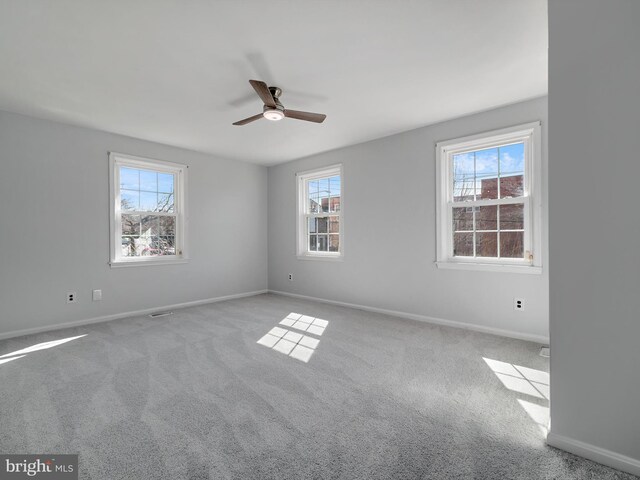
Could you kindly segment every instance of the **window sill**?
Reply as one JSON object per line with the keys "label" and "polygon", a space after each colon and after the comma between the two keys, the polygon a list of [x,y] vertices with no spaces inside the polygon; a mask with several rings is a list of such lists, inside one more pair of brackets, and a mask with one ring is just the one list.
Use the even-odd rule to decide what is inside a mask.
{"label": "window sill", "polygon": [[133,267],[144,266],[169,265],[180,264],[184,264],[189,263],[189,259],[185,258],[175,258],[177,259],[147,260],[125,261],[111,261],[109,264],[111,268]]}
{"label": "window sill", "polygon": [[298,260],[324,261],[343,261],[343,255],[320,255],[302,254],[298,254],[297,257]]}
{"label": "window sill", "polygon": [[475,262],[456,262],[438,261],[440,262],[435,262],[438,269],[463,270],[471,270],[497,272],[542,275],[542,267],[538,266],[525,265],[509,264],[473,263]]}

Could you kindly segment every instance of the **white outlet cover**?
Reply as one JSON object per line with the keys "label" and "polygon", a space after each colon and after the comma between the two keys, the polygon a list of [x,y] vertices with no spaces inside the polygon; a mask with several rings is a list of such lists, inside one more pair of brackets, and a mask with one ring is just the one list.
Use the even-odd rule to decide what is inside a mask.
{"label": "white outlet cover", "polygon": [[514,298],[513,306],[515,311],[524,311],[525,309],[525,299],[521,298]]}
{"label": "white outlet cover", "polygon": [[97,290],[93,290],[92,295],[93,301],[98,301],[102,300],[102,291],[98,289]]}

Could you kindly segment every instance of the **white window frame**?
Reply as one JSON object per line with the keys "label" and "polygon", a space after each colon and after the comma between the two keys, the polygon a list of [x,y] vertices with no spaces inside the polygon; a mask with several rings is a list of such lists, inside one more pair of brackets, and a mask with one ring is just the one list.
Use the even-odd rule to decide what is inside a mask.
{"label": "white window frame", "polygon": [[[342,260],[344,256],[344,180],[342,164],[338,164],[330,166],[302,172],[296,173],[297,197],[297,214],[296,221],[297,249],[297,258],[304,260]],[[308,212],[308,181],[320,178],[330,177],[340,175],[340,210],[337,212],[323,212],[315,214]],[[329,216],[337,216],[339,219],[339,252],[313,252],[308,250],[308,219],[312,217],[326,217]]]}
{"label": "white window frame", "polygon": [[[188,166],[180,164],[135,156],[113,152],[109,152],[110,213],[110,267],[124,267],[148,265],[161,265],[185,263],[188,261],[186,236],[187,216],[187,206],[185,193],[187,186],[187,174]],[[129,167],[139,169],[150,170],[162,173],[169,173],[175,175],[174,192],[174,209],[176,222],[175,243],[176,255],[168,255],[141,257],[122,257],[121,240],[122,233],[120,183],[120,167]]]}
{"label": "white window frame", "polygon": [[[541,145],[541,122],[530,123],[437,143],[436,151],[437,255],[436,267],[446,269],[479,270],[538,274],[542,273],[542,257],[541,248],[542,242]],[[525,158],[524,185],[524,241],[525,259],[475,257],[453,257],[453,171],[453,156],[457,154],[476,151],[520,142],[524,143]],[[515,199],[486,200],[487,205],[522,203],[522,197]],[[473,202],[473,206],[482,206],[483,200]],[[464,202],[458,202],[456,206],[465,206]]]}

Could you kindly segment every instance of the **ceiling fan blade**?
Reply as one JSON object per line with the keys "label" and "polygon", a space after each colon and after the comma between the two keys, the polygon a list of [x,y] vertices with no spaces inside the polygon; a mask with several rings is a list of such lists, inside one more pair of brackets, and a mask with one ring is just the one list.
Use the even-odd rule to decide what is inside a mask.
{"label": "ceiling fan blade", "polygon": [[233,125],[241,126],[252,122],[264,117],[262,113],[259,114],[255,115],[244,119],[233,123]]}
{"label": "ceiling fan blade", "polygon": [[285,109],[284,113],[286,117],[295,119],[308,121],[317,123],[321,123],[326,119],[326,115],[322,114],[307,112],[291,110]]}
{"label": "ceiling fan blade", "polygon": [[264,104],[272,108],[276,108],[276,103],[268,88],[267,84],[261,81],[253,80],[249,80],[249,82],[255,90],[262,100]]}

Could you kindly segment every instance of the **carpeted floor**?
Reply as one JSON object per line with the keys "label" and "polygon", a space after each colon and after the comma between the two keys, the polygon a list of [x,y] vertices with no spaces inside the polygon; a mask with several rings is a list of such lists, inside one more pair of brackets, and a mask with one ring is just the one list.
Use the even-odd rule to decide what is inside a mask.
{"label": "carpeted floor", "polygon": [[546,446],[543,433],[548,413],[548,360],[539,356],[536,344],[273,295],[264,295],[175,311],[173,315],[159,318],[139,317],[0,341],[0,453],[80,453],[80,478],[87,479],[419,479],[629,479],[633,477]]}

